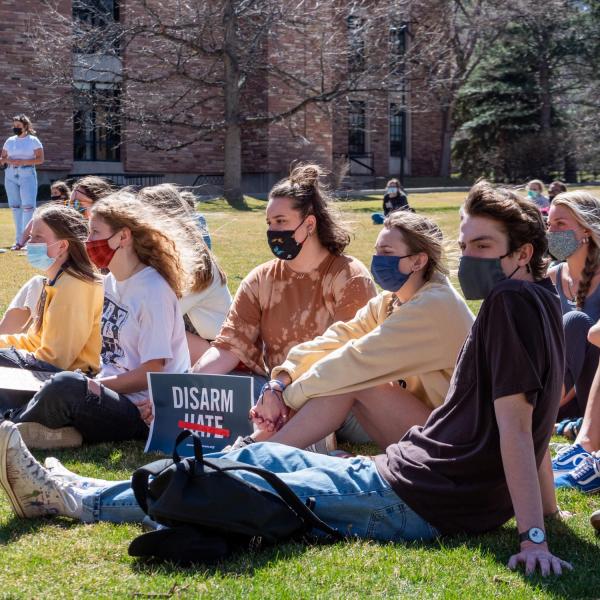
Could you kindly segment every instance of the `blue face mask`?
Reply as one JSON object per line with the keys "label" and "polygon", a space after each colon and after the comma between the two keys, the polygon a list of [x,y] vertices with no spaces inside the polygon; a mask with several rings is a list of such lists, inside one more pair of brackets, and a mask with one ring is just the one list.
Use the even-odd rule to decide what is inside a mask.
{"label": "blue face mask", "polygon": [[398,256],[380,255],[375,255],[372,257],[371,272],[376,283],[384,290],[392,292],[397,292],[406,282],[412,273],[405,274],[399,271],[399,261],[403,258],[409,257],[413,255]]}
{"label": "blue face mask", "polygon": [[54,263],[56,259],[48,256],[47,252],[48,244],[44,243],[28,243],[27,248],[27,259],[31,266],[42,271],[47,271]]}

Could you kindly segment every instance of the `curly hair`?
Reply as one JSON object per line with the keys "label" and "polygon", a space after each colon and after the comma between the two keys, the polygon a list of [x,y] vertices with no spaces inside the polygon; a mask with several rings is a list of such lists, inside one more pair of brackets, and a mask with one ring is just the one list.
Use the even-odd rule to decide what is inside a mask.
{"label": "curly hair", "polygon": [[571,212],[578,224],[589,232],[586,261],[581,275],[576,296],[576,309],[582,311],[593,279],[600,266],[600,200],[590,193],[583,191],[573,191],[558,194],[553,201],[553,206],[563,206]]}
{"label": "curly hair", "polygon": [[290,198],[294,209],[299,211],[303,219],[310,215],[315,215],[316,221],[317,235],[321,244],[330,252],[336,256],[342,254],[351,241],[351,231],[349,225],[343,221],[339,212],[334,208],[332,199],[319,180],[325,173],[317,164],[300,164],[293,169],[288,177],[281,180],[273,187],[269,195],[269,199],[278,198]]}
{"label": "curly hair", "polygon": [[176,240],[178,231],[166,215],[162,214],[157,210],[145,204],[133,194],[127,191],[119,191],[101,199],[93,205],[92,216],[98,217],[107,223],[113,232],[126,227],[131,231],[133,242],[133,248],[140,262],[154,268],[166,281],[179,299],[186,288],[186,276],[178,250]]}
{"label": "curly hair", "polygon": [[546,228],[541,213],[534,203],[505,188],[495,187],[488,181],[481,180],[471,188],[461,210],[468,215],[492,219],[501,225],[508,237],[509,243],[509,253],[513,253],[525,244],[530,243],[533,247],[533,253],[528,268],[536,281],[545,276],[548,263],[546,256],[547,248]]}
{"label": "curly hair", "polygon": [[184,288],[186,293],[202,291],[211,285],[217,274],[224,286],[227,280],[215,257],[205,243],[202,233],[197,224],[195,210],[195,199],[191,192],[182,191],[174,185],[166,183],[142,188],[137,195],[142,201],[158,210],[173,221],[172,226],[180,230],[175,240],[189,280]]}

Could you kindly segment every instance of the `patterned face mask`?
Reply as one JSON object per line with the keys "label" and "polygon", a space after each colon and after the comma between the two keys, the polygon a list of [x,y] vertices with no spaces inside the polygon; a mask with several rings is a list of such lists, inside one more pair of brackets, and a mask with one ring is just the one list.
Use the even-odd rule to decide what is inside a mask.
{"label": "patterned face mask", "polygon": [[549,253],[558,261],[564,261],[578,249],[582,242],[578,241],[574,230],[562,230],[564,231],[547,232],[548,246]]}
{"label": "patterned face mask", "polygon": [[284,260],[292,260],[297,257],[301,250],[304,243],[308,237],[308,236],[301,242],[297,242],[294,237],[296,230],[304,223],[304,219],[294,230],[275,231],[271,230],[267,230],[267,238],[270,249],[277,258]]}

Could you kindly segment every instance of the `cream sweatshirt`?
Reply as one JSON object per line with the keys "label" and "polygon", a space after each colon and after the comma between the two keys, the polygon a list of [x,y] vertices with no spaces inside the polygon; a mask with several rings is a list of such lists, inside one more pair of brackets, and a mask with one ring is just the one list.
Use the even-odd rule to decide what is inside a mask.
{"label": "cream sweatshirt", "polygon": [[396,305],[389,316],[389,306],[393,299],[392,292],[384,292],[369,301],[349,322],[335,322],[321,336],[292,348],[283,364],[272,370],[272,377],[276,378],[280,372],[287,372],[292,381],[283,394],[285,404],[297,410],[311,398],[351,392],[398,380],[405,380],[407,389],[432,409],[442,404],[446,396],[457,357],[475,318],[465,303],[445,276],[435,275],[408,302]]}

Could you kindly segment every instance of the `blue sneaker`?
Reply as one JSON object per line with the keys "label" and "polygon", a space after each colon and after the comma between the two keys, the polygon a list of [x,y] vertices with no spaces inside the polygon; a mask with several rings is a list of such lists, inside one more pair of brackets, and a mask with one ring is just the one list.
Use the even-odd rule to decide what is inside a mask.
{"label": "blue sneaker", "polygon": [[576,469],[569,473],[561,475],[555,479],[555,486],[558,488],[567,488],[576,489],[584,493],[591,493],[600,492],[600,454],[589,454],[581,461]]}
{"label": "blue sneaker", "polygon": [[559,451],[555,458],[552,461],[552,468],[555,475],[562,473],[567,473],[573,471],[581,462],[585,457],[591,455],[585,449],[578,444],[574,444]]}

